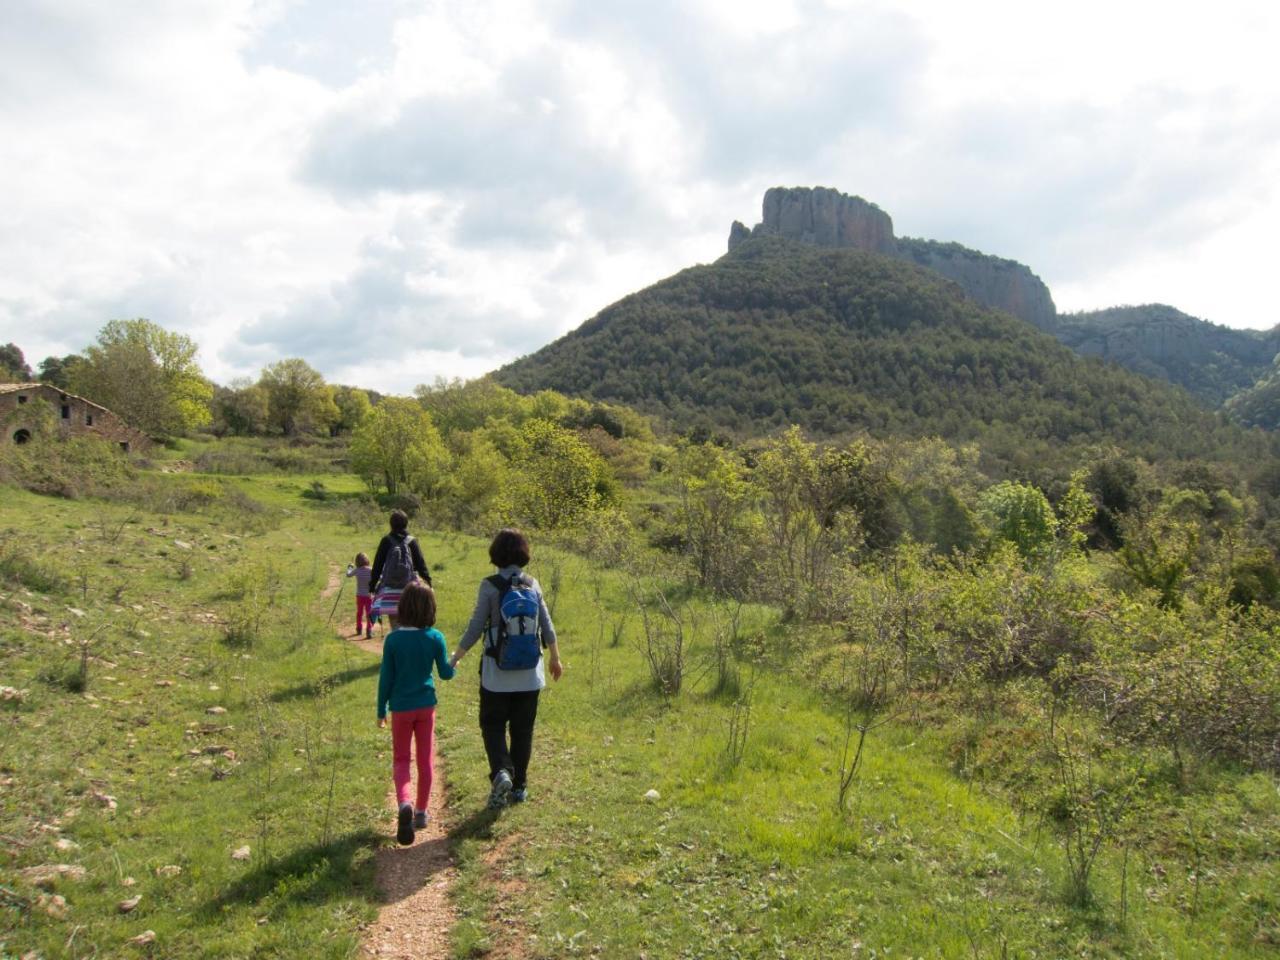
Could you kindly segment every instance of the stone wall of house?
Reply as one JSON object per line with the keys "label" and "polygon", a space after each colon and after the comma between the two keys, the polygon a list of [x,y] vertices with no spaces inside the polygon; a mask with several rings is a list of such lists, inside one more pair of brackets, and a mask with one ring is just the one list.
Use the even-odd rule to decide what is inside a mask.
{"label": "stone wall of house", "polygon": [[42,406],[52,409],[54,421],[65,435],[90,435],[118,443],[128,452],[138,452],[151,447],[150,438],[130,427],[104,407],[46,384],[32,383],[15,385],[0,385],[0,443],[25,442],[35,431],[42,418],[49,415],[41,411]]}

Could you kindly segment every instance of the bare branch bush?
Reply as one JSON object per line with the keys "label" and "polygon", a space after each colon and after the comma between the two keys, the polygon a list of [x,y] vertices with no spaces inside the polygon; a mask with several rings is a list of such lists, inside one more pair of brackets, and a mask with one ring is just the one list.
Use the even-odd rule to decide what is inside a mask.
{"label": "bare branch bush", "polygon": [[627,590],[633,605],[640,611],[643,637],[636,642],[646,661],[654,686],[665,698],[670,699],[680,693],[685,677],[688,640],[691,632],[686,625],[687,611],[672,603],[663,589],[655,584],[647,588],[638,577],[632,577],[628,583]]}

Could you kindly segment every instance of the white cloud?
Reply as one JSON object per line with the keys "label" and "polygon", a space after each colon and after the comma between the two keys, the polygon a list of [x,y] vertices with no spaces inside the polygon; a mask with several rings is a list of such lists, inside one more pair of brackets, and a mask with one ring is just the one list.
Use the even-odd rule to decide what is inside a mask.
{"label": "white cloud", "polygon": [[557,337],[622,295],[722,252],[731,219],[755,220],[765,187],[819,183],[863,195],[890,211],[900,232],[956,241],[1024,261],[1048,281],[1065,309],[1158,299],[1222,323],[1267,327],[1266,240],[1280,210],[1280,100],[1272,53],[1280,34],[1280,12],[1237,0],[1192,17],[1166,5],[1082,3],[1060,8],[998,0],[977,4],[848,0],[649,2],[374,0],[357,8],[340,0],[211,0],[100,5],[83,0],[10,0],[0,16],[0,341],[16,340],[32,359],[82,348],[107,318],[142,315],[198,337],[206,370],[223,381],[286,355],[301,355],[335,379],[401,390],[441,375],[475,374]]}

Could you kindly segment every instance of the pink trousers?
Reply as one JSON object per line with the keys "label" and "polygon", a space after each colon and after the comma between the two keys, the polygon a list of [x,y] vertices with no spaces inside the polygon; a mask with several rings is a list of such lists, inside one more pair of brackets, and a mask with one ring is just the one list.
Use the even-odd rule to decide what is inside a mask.
{"label": "pink trousers", "polygon": [[393,748],[393,780],[396,788],[397,802],[401,804],[410,802],[410,764],[411,742],[416,741],[415,751],[418,777],[415,810],[426,810],[433,778],[433,750],[435,706],[411,711],[392,712],[391,721]]}

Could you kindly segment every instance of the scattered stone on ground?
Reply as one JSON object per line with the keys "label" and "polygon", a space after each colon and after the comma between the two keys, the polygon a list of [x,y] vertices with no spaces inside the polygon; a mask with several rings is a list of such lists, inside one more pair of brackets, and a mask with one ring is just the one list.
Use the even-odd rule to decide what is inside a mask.
{"label": "scattered stone on ground", "polygon": [[128,942],[133,945],[142,946],[150,945],[156,942],[156,933],[152,930],[148,929],[141,934],[129,939]]}
{"label": "scattered stone on ground", "polygon": [[87,872],[83,866],[72,864],[44,864],[23,869],[19,872],[21,876],[33,885],[43,889],[50,889],[59,878],[64,878],[71,881],[81,881],[86,878]]}
{"label": "scattered stone on ground", "polygon": [[141,899],[141,895],[120,901],[117,905],[119,912],[123,914],[127,914],[133,911],[138,905]]}
{"label": "scattered stone on ground", "polygon": [[656,789],[649,789],[644,795],[644,799],[650,802],[655,802],[662,798],[660,794]]}
{"label": "scattered stone on ground", "polygon": [[182,868],[177,865],[164,865],[156,868],[156,875],[161,878],[172,878],[181,874]]}
{"label": "scattered stone on ground", "polygon": [[231,859],[239,861],[246,861],[250,859],[251,855],[251,848],[247,844],[238,848],[231,853]]}
{"label": "scattered stone on ground", "polygon": [[60,895],[41,894],[37,899],[36,906],[44,912],[55,919],[65,919],[69,909],[66,899]]}
{"label": "scattered stone on ground", "polygon": [[206,709],[205,713],[212,715],[222,715],[227,713],[226,708],[221,706],[211,706]]}

